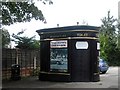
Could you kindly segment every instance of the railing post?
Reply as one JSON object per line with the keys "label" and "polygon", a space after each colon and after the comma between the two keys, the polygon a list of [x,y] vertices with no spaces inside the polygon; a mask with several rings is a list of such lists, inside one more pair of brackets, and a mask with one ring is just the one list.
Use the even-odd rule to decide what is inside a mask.
{"label": "railing post", "polygon": [[18,49],[16,49],[16,64],[18,64]]}
{"label": "railing post", "polygon": [[36,56],[34,56],[34,69],[36,69]]}

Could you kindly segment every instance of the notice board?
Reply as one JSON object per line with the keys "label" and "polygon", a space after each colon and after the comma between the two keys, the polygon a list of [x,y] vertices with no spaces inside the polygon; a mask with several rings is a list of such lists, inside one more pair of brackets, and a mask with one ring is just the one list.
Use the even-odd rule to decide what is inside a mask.
{"label": "notice board", "polygon": [[67,44],[67,40],[61,40],[57,41],[51,41],[50,44],[50,71],[55,72],[67,72],[68,70],[68,53]]}

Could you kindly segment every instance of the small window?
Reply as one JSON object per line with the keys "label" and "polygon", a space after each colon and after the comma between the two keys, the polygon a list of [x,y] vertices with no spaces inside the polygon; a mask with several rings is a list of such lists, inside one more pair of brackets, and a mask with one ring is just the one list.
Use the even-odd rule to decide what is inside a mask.
{"label": "small window", "polygon": [[88,42],[84,41],[80,41],[76,42],[76,49],[88,49]]}

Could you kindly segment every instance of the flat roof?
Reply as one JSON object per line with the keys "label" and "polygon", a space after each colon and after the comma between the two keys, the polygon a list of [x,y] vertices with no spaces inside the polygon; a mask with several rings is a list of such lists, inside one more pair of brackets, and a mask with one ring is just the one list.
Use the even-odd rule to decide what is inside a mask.
{"label": "flat roof", "polygon": [[58,32],[69,31],[73,30],[71,31],[78,30],[94,30],[99,31],[99,28],[101,28],[96,26],[82,25],[78,25],[74,26],[70,26],[60,27],[50,28],[40,29],[35,32],[39,33],[43,33],[47,32],[45,33],[50,32],[56,32],[57,31]]}

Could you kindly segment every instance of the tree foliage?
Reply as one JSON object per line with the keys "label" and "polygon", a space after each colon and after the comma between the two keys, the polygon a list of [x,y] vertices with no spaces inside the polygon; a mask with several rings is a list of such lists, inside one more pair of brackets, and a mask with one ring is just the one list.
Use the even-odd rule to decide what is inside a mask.
{"label": "tree foliage", "polygon": [[22,32],[18,32],[15,36],[15,34],[12,35],[13,39],[12,41],[13,41],[17,44],[16,48],[25,49],[38,49],[40,45],[40,42],[37,40],[35,40],[35,36],[30,37],[30,38],[25,36],[21,36],[24,32],[25,31],[20,31]]}
{"label": "tree foliage", "polygon": [[110,11],[108,11],[108,14],[106,18],[105,16],[102,20],[102,24],[103,23],[101,26],[100,35],[100,42],[101,46],[100,44],[101,49],[100,54],[101,54],[100,56],[106,60],[107,62],[108,60],[109,65],[120,65],[119,60],[120,58],[119,53],[120,55],[120,50],[118,48],[117,43],[118,37],[118,33],[116,33],[117,27],[116,29],[116,24],[115,24],[117,20],[113,18],[115,17],[111,16],[110,15]]}
{"label": "tree foliage", "polygon": [[118,42],[118,47],[120,50],[120,22],[119,20],[117,25],[118,31],[118,37],[117,40],[118,38],[117,44]]}
{"label": "tree foliage", "polygon": [[7,30],[3,28],[2,29],[2,46],[3,48],[7,48],[10,43],[10,35],[8,31],[9,30]]}
{"label": "tree foliage", "polygon": [[[17,22],[25,22],[29,21],[27,22],[32,21],[30,20],[34,18],[36,20],[40,20],[44,22],[46,22],[45,18],[42,13],[42,11],[38,9],[35,5],[35,2],[34,4],[31,0],[30,2],[2,2],[2,9],[1,7],[2,13],[2,24],[5,25],[10,25]],[[40,0],[41,1],[45,4],[47,1],[49,1],[49,4],[52,4],[52,1],[51,0],[42,0],[44,1]]]}

